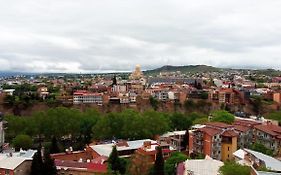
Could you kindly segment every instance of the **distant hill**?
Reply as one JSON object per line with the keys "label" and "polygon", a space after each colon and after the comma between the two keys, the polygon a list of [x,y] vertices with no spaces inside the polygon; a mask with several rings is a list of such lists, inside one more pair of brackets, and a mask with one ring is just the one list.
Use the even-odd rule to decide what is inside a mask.
{"label": "distant hill", "polygon": [[179,71],[183,73],[187,73],[188,72],[192,73],[201,72],[218,72],[223,70],[223,69],[210,66],[204,65],[195,65],[179,66],[175,66],[167,65],[165,66],[151,70],[145,71],[145,74],[159,74],[161,72],[174,72]]}
{"label": "distant hill", "polygon": [[144,73],[147,75],[155,75],[160,73],[161,72],[174,72],[179,71],[182,73],[193,73],[212,72],[231,71],[236,71],[234,70],[241,71],[250,71],[255,74],[258,74],[272,76],[281,76],[281,72],[280,70],[270,69],[246,69],[238,68],[240,69],[226,68],[219,68],[211,66],[205,65],[194,65],[178,66],[166,65],[159,68],[154,69],[145,71]]}

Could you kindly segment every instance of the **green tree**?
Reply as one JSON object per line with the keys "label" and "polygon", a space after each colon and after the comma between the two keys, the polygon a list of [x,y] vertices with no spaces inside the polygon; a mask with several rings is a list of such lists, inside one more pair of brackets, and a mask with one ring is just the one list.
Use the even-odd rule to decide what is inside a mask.
{"label": "green tree", "polygon": [[166,160],[164,168],[165,172],[166,175],[175,175],[176,173],[176,169],[178,164],[185,161],[188,157],[184,154],[179,152],[176,152],[174,153]]}
{"label": "green tree", "polygon": [[49,153],[47,152],[45,152],[44,155],[44,160],[43,165],[44,171],[44,175],[55,175],[57,174],[57,170],[54,162],[54,159],[51,158]]}
{"label": "green tree", "polygon": [[186,111],[194,111],[196,105],[194,101],[190,100],[186,100],[184,103],[184,107]]}
{"label": "green tree", "polygon": [[278,124],[281,125],[281,111],[274,111],[276,112],[272,112],[266,115],[265,116],[265,117],[271,119],[276,120],[280,123]]}
{"label": "green tree", "polygon": [[50,147],[50,152],[51,154],[55,153],[59,153],[60,151],[57,140],[55,136],[53,136],[52,139]]}
{"label": "green tree", "polygon": [[170,118],[171,122],[171,129],[176,130],[183,130],[190,127],[192,124],[191,118],[190,117],[185,115],[181,113],[173,113]]}
{"label": "green tree", "polygon": [[257,114],[255,115],[259,115],[263,112],[262,111],[263,106],[261,97],[257,96],[255,96],[251,98],[251,102],[253,106],[253,111]]}
{"label": "green tree", "polygon": [[158,109],[159,105],[159,101],[155,98],[151,96],[150,96],[149,100],[152,107],[155,111]]}
{"label": "green tree", "polygon": [[32,145],[32,141],[31,137],[27,135],[22,134],[17,136],[13,139],[13,146],[14,146],[16,151],[19,151],[21,147],[24,150],[30,149]]}
{"label": "green tree", "polygon": [[126,170],[126,161],[120,158],[119,159],[118,152],[116,146],[115,147],[114,145],[111,153],[108,159],[109,170],[112,171],[113,174],[119,174],[117,173],[124,174],[125,174]]}
{"label": "green tree", "polygon": [[31,167],[31,175],[35,175],[44,174],[44,165],[42,159],[41,151],[41,147],[40,147],[36,150],[38,151],[34,154]]}
{"label": "green tree", "polygon": [[152,170],[152,174],[155,175],[162,175],[166,174],[164,172],[164,160],[162,152],[162,149],[159,145],[156,149],[157,153],[156,151],[156,159]]}
{"label": "green tree", "polygon": [[216,111],[212,113],[212,121],[219,122],[223,122],[228,124],[232,124],[233,123],[235,119],[234,115],[228,112],[223,110],[218,110],[220,111]]}
{"label": "green tree", "polygon": [[266,147],[261,143],[257,142],[256,142],[250,146],[251,149],[255,151],[260,152],[264,154],[266,154],[270,156],[273,156],[273,150],[269,149]]}
{"label": "green tree", "polygon": [[244,166],[234,162],[225,162],[223,166],[221,168],[220,166],[220,171],[222,174],[223,175],[250,175],[250,172],[251,170],[249,166]]}
{"label": "green tree", "polygon": [[189,144],[189,130],[187,129],[183,138],[183,140],[181,144],[182,147],[184,151],[185,151],[187,147]]}

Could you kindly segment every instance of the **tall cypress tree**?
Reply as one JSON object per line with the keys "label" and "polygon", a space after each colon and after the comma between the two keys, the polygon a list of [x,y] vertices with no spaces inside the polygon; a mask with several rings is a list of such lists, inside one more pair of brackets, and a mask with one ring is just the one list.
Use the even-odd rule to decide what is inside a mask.
{"label": "tall cypress tree", "polygon": [[47,175],[55,175],[57,174],[57,170],[53,159],[51,158],[49,153],[47,152],[45,152],[44,157],[44,174]]}
{"label": "tall cypress tree", "polygon": [[114,173],[116,173],[117,172],[119,167],[118,168],[119,164],[119,160],[118,153],[116,146],[114,146],[110,155],[108,159],[109,166],[110,168],[113,172]]}
{"label": "tall cypress tree", "polygon": [[184,136],[183,135],[183,139],[181,145],[182,146],[184,151],[186,150],[188,145],[189,145],[189,130],[187,129]]}
{"label": "tall cypress tree", "polygon": [[60,151],[57,140],[55,136],[54,137],[53,135],[51,144],[50,148],[50,152],[51,154],[55,153],[59,153]]}
{"label": "tall cypress tree", "polygon": [[42,159],[41,151],[41,147],[40,147],[36,150],[38,151],[34,154],[31,167],[31,175],[36,175],[43,174],[44,172],[44,167]]}
{"label": "tall cypress tree", "polygon": [[127,164],[126,160],[119,158],[118,153],[116,146],[114,146],[110,155],[108,159],[108,161],[109,167],[113,174],[119,174],[117,173],[124,174],[125,174],[126,170],[126,164]]}
{"label": "tall cypress tree", "polygon": [[164,160],[162,152],[162,149],[159,145],[156,149],[157,153],[156,154],[156,158],[155,163],[153,169],[153,174],[156,175],[164,175]]}

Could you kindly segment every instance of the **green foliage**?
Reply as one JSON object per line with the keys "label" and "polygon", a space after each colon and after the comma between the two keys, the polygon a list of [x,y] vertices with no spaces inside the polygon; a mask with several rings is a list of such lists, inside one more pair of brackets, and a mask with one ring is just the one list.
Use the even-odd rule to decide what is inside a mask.
{"label": "green foliage", "polygon": [[260,152],[264,154],[266,154],[270,156],[273,156],[273,150],[269,149],[266,147],[261,143],[257,142],[256,142],[250,146],[251,149],[255,151]]}
{"label": "green foliage", "polygon": [[208,99],[209,96],[207,92],[203,92],[200,96],[201,99]]}
{"label": "green foliage", "polygon": [[267,117],[265,118],[276,120],[280,123],[281,123],[281,111],[274,111],[276,112],[272,112],[264,116]]}
{"label": "green foliage", "polygon": [[189,128],[192,124],[191,117],[185,115],[181,113],[173,113],[172,115],[171,113],[171,118],[170,118],[172,123],[171,128],[174,130],[184,130]]}
{"label": "green foliage", "polygon": [[119,138],[135,140],[134,139],[152,138],[156,135],[162,134],[170,130],[170,120],[164,114],[154,111],[147,111],[142,114],[132,110],[126,110],[120,113],[109,113],[106,117],[102,117],[96,124],[93,128],[94,138],[101,139],[106,139]]}
{"label": "green foliage", "polygon": [[172,154],[166,161],[164,166],[165,174],[166,175],[175,175],[176,173],[176,169],[178,164],[185,161],[188,157],[184,154],[179,152],[176,152]]}
{"label": "green foliage", "polygon": [[253,106],[253,111],[258,115],[262,113],[262,106],[263,108],[262,98],[259,96],[252,96],[251,98],[251,102]]}
{"label": "green foliage", "polygon": [[41,146],[39,146],[37,150],[37,151],[33,157],[31,168],[31,175],[55,175],[57,174],[57,170],[53,159],[51,158],[49,153],[47,152],[44,153],[44,162],[41,153]]}
{"label": "green foliage", "polygon": [[59,153],[60,151],[57,140],[55,136],[53,136],[52,139],[52,141],[49,149],[51,154],[55,153]]}
{"label": "green foliage", "polygon": [[11,141],[15,137],[21,134],[25,134],[35,138],[44,138],[44,142],[51,142],[52,138],[56,137],[58,143],[62,143],[61,139],[65,136],[69,136],[70,141],[74,144],[77,144],[77,148],[83,147],[91,142],[93,138],[96,139],[127,139],[131,140],[151,138],[152,139],[156,136],[172,130],[186,130],[191,126],[193,122],[201,118],[206,118],[206,116],[195,113],[186,114],[176,113],[164,113],[152,110],[141,113],[133,110],[128,109],[117,113],[114,112],[105,114],[101,114],[94,110],[87,110],[84,112],[75,109],[60,107],[53,108],[46,111],[38,112],[30,116],[25,116],[21,117],[10,115],[5,116],[5,118],[8,122],[9,126],[6,132],[6,137],[7,141]]}
{"label": "green foliage", "polygon": [[183,140],[181,144],[181,145],[183,149],[183,150],[187,150],[186,149],[189,144],[189,130],[186,130],[185,135],[184,134]]}
{"label": "green foliage", "polygon": [[152,107],[155,111],[157,110],[159,105],[159,101],[155,98],[151,96],[150,96],[149,100]]}
{"label": "green foliage", "polygon": [[187,111],[191,111],[194,110],[194,109],[196,106],[195,102],[191,100],[186,100],[184,104],[184,106]]}
{"label": "green foliage", "polygon": [[54,162],[54,159],[51,158],[49,153],[47,152],[45,152],[44,157],[43,169],[44,171],[43,175],[55,175],[57,174],[57,170]]}
{"label": "green foliage", "polygon": [[234,162],[225,162],[223,166],[220,169],[220,173],[221,171],[222,175],[250,175],[250,171],[251,171],[249,166],[244,166]]}
{"label": "green foliage", "polygon": [[124,174],[125,174],[126,170],[127,163],[125,159],[119,158],[117,148],[116,150],[116,146],[114,146],[110,155],[108,159],[109,170],[114,174],[119,174],[117,173]]}
{"label": "green foliage", "polygon": [[151,174],[154,175],[162,175],[166,174],[164,172],[164,160],[162,152],[162,148],[160,146],[155,149],[157,149],[156,158]]}
{"label": "green foliage", "polygon": [[223,110],[218,110],[220,111],[216,111],[212,113],[212,121],[219,122],[223,122],[228,124],[232,124],[233,123],[235,118],[234,115],[228,112]]}
{"label": "green foliage", "polygon": [[21,134],[21,135],[16,136],[13,140],[13,145],[15,148],[15,150],[19,151],[21,147],[23,150],[27,150],[31,148],[32,144],[32,140],[30,136]]}
{"label": "green foliage", "polygon": [[31,175],[36,175],[43,174],[44,172],[44,166],[41,153],[41,147],[40,147],[36,150],[38,151],[34,154],[31,167]]}

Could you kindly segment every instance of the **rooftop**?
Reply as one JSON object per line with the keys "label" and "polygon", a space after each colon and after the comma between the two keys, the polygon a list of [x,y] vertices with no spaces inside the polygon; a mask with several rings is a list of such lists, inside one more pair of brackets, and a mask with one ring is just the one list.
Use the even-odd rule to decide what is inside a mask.
{"label": "rooftop", "polygon": [[262,153],[247,149],[244,149],[246,152],[252,155],[258,159],[263,161],[264,162],[266,167],[274,171],[278,171],[281,172],[281,161],[278,160],[270,156],[266,155]]}

